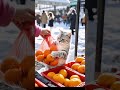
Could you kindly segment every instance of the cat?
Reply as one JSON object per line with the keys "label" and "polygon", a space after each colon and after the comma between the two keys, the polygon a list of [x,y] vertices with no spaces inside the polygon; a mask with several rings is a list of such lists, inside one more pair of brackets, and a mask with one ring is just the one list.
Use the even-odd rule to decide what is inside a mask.
{"label": "cat", "polygon": [[60,65],[64,64],[66,59],[67,59],[67,54],[68,56],[70,46],[71,32],[67,32],[60,30],[60,34],[58,36],[56,41],[54,41],[54,44],[56,44],[58,48],[58,51],[52,51],[51,55],[55,58],[59,58],[58,66],[59,65]]}

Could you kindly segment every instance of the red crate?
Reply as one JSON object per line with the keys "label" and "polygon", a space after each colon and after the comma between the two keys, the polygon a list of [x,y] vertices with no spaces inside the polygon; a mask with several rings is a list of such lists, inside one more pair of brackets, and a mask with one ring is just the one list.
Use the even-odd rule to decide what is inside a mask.
{"label": "red crate", "polygon": [[68,74],[68,78],[73,75],[78,75],[82,81],[83,82],[85,82],[85,75],[81,74],[75,72],[69,68],[65,66],[58,66],[58,67],[50,69],[46,71],[41,73],[43,76],[50,80],[56,85],[59,87],[66,87],[64,85],[60,84],[60,83],[55,81],[47,76],[48,73],[51,72],[60,73],[58,72],[62,69],[65,69],[66,70]]}
{"label": "red crate", "polygon": [[[79,72],[71,68],[71,66],[75,63],[77,62],[71,62],[64,65],[68,67],[77,73],[79,73]],[[84,73],[83,75],[85,75]]]}
{"label": "red crate", "polygon": [[35,77],[35,83],[40,87],[48,87],[46,85],[37,79]]}

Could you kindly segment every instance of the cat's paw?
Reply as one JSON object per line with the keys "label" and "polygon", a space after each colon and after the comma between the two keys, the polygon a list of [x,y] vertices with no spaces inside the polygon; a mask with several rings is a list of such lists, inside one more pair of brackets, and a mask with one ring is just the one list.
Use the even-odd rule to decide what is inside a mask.
{"label": "cat's paw", "polygon": [[66,60],[67,56],[67,53],[64,51],[54,51],[50,54],[55,58],[61,58]]}

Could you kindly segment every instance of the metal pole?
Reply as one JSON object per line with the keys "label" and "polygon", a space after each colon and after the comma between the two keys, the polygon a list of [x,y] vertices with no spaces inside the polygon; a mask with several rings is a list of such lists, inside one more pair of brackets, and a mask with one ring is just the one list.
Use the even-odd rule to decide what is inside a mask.
{"label": "metal pole", "polygon": [[97,22],[97,35],[96,48],[95,62],[95,73],[100,73],[101,71],[101,66],[102,52],[103,36],[104,22],[104,16],[105,4],[105,0],[97,0],[97,17],[98,15]]}
{"label": "metal pole", "polygon": [[80,0],[77,0],[77,11],[76,22],[75,31],[76,33],[75,36],[76,34],[75,39],[75,58],[77,56],[77,52],[78,40],[79,28],[79,22],[80,10]]}

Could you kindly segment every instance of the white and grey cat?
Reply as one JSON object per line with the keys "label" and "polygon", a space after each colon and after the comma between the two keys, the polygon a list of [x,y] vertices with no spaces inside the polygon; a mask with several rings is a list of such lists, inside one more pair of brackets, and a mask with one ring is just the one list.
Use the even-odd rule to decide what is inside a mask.
{"label": "white and grey cat", "polygon": [[67,58],[67,57],[69,50],[70,46],[71,32],[65,32],[61,30],[60,29],[60,33],[57,38],[58,39],[54,42],[58,47],[58,51],[54,51],[51,53],[53,57],[55,57],[59,58],[59,64],[58,62],[59,65],[64,64],[64,63]]}

